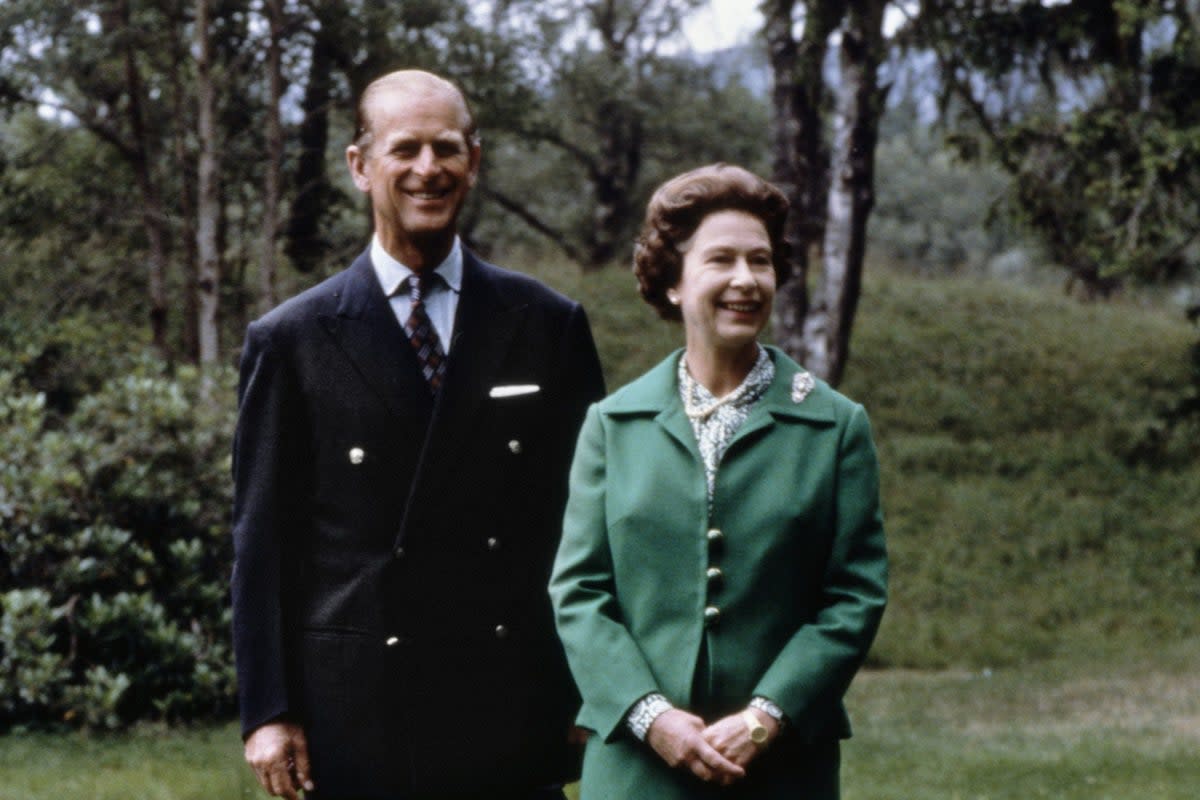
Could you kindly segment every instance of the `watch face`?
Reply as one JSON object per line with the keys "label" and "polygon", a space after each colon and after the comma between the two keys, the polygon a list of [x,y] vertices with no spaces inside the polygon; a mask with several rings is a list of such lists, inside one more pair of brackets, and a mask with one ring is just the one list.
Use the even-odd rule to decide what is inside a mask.
{"label": "watch face", "polygon": [[752,729],[750,733],[750,738],[753,743],[758,744],[762,744],[766,742],[768,734],[766,727],[759,725]]}

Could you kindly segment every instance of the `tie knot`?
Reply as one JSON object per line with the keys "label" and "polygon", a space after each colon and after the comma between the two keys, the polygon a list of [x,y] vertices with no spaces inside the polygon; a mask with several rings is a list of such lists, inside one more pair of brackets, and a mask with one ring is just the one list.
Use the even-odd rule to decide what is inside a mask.
{"label": "tie knot", "polygon": [[429,273],[421,272],[423,273],[414,273],[407,278],[410,298],[413,304],[421,303],[428,293],[434,287],[436,280],[436,274],[431,272]]}

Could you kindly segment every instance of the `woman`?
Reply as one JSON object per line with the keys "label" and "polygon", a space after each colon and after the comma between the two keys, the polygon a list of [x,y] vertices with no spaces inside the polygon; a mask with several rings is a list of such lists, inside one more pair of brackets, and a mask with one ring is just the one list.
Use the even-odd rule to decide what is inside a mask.
{"label": "woman", "polygon": [[782,236],[788,203],[778,189],[739,167],[717,164],[679,175],[652,196],[634,258],[641,294],[665,318],[683,321],[685,348],[590,409],[577,445],[562,539],[550,585],[559,631],[583,699],[578,724],[595,732],[586,746],[581,800],[703,798],[838,798],[839,741],[851,732],[841,698],[868,651],[886,602],[886,557],[878,495],[878,470],[869,425],[862,408],[815,379],[779,350],[758,344],[788,257]]}

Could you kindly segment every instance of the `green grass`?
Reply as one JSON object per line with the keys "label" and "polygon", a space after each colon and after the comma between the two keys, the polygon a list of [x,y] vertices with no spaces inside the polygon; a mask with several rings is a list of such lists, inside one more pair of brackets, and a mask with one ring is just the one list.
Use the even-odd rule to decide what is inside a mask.
{"label": "green grass", "polygon": [[[1069,658],[991,671],[872,670],[860,675],[847,699],[857,732],[843,747],[843,783],[845,800],[1024,800],[1043,797],[1058,800],[1181,800],[1194,797],[1200,781],[1200,675],[1194,670],[1200,639],[1175,643],[1150,659],[1116,652],[1101,665]],[[0,737],[0,800],[186,800],[267,797],[258,791],[242,759],[235,725],[185,730],[146,728],[121,736],[37,735]]]}
{"label": "green grass", "polygon": [[903,800],[931,798],[962,800],[1013,800],[1044,797],[1059,800],[1193,799],[1200,781],[1200,761],[1194,757],[1200,741],[1200,678],[1194,668],[1200,639],[1177,643],[1150,659],[1131,654],[1113,654],[1106,663],[1088,663],[1077,658],[1057,659],[1012,669],[931,673],[899,670],[873,671],[860,675],[848,699],[857,735],[844,746],[843,780],[845,800]]}
{"label": "green grass", "polygon": [[[1200,781],[1200,677],[1200,461],[1195,450],[1200,435],[1178,437],[1155,467],[1133,465],[1128,456],[1187,377],[1185,354],[1197,332],[1178,318],[1126,302],[1087,306],[1051,293],[969,280],[921,280],[875,271],[867,276],[844,391],[868,407],[879,445],[892,570],[891,602],[871,661],[877,668],[862,675],[848,698],[858,735],[844,748],[846,800],[1022,798],[1193,798]],[[255,794],[233,725],[180,731],[150,728],[115,737],[12,735],[0,739],[0,800],[236,798]],[[586,303],[611,389],[629,381],[682,342],[680,327],[660,321],[637,296],[633,277],[623,268],[586,276],[549,266],[539,276]]]}

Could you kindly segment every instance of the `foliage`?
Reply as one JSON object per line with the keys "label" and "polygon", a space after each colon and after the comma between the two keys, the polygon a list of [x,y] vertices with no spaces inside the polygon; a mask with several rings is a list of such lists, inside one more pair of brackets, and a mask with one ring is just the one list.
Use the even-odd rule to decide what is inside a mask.
{"label": "foliage", "polygon": [[627,256],[645,202],[654,186],[681,170],[719,159],[759,167],[766,157],[767,111],[762,98],[752,95],[736,76],[721,75],[717,66],[675,46],[681,20],[701,4],[695,0],[556,0],[546,3],[512,0],[507,21],[498,24],[497,35],[523,49],[526,67],[519,79],[528,88],[524,105],[501,121],[482,195],[506,212],[485,223],[486,241],[507,245],[512,236],[510,214],[559,247],[571,259],[593,268]]}
{"label": "foliage", "polygon": [[1195,221],[1200,210],[1200,106],[1190,89],[1200,74],[1200,42],[1194,5],[1164,0],[1149,2],[1075,0],[1051,5],[1032,0],[949,2],[927,2],[912,30],[913,41],[938,55],[951,142],[964,158],[993,160],[1014,178],[1009,211],[1045,242],[1053,258],[1092,294],[1107,295],[1125,279],[1151,282],[1196,275],[1200,257]]}
{"label": "foliage", "polygon": [[907,266],[920,275],[989,274],[994,263],[1002,263],[1006,256],[1021,249],[1032,249],[1033,244],[1022,237],[996,212],[997,204],[1008,189],[1011,181],[998,167],[989,163],[964,163],[945,147],[935,129],[919,121],[908,106],[890,107],[877,152],[877,200],[870,223],[870,257],[873,261]]}
{"label": "foliage", "polygon": [[[0,726],[66,723],[108,728],[149,716],[170,719],[202,717],[231,711],[234,679],[228,642],[227,575],[231,555],[226,522],[230,503],[227,454],[232,428],[232,375],[225,369],[203,374],[187,366],[170,376],[153,357],[114,356],[108,365],[133,362],[127,372],[111,373],[92,388],[96,376],[80,378],[81,394],[55,413],[31,383],[47,376],[36,368],[51,349],[72,341],[88,342],[86,321],[74,321],[47,333],[41,357],[29,358],[33,344],[9,351],[0,377]],[[71,363],[79,354],[58,355],[59,363]]]}
{"label": "foliage", "polygon": [[145,318],[145,306],[141,291],[144,277],[137,269],[145,243],[136,222],[114,210],[130,208],[134,202],[128,176],[103,145],[85,131],[43,119],[31,110],[23,110],[0,122],[0,249],[7,255],[0,276],[0,317],[10,324],[36,314],[62,318],[88,308],[109,308],[111,319],[137,324]]}

